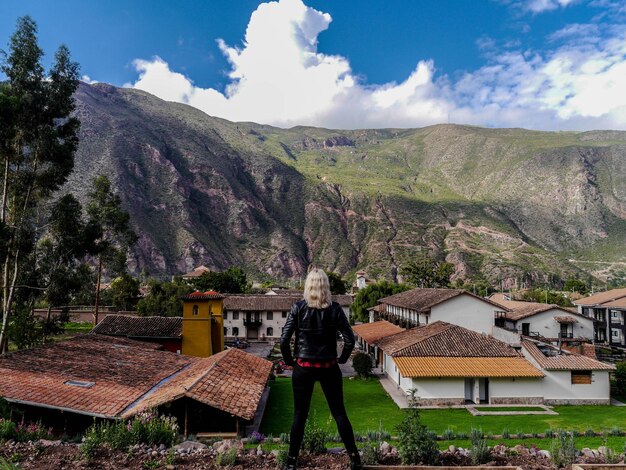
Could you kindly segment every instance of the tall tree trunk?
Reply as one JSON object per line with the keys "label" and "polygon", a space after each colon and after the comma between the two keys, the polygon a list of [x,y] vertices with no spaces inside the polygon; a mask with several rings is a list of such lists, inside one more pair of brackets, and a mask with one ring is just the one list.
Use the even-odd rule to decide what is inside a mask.
{"label": "tall tree trunk", "polygon": [[94,326],[98,325],[98,317],[100,297],[100,288],[102,268],[102,259],[103,258],[99,257],[98,262],[98,267],[96,287],[96,294],[94,310],[94,315],[93,313],[94,321]]}

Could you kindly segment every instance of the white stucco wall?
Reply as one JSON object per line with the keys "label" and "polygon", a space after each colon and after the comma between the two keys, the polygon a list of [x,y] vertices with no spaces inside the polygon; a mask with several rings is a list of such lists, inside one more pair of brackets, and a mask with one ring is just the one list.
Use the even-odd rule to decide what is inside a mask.
{"label": "white stucco wall", "polygon": [[[544,312],[525,318],[521,319],[516,322],[516,328],[521,334],[522,328],[522,323],[530,323],[530,332],[536,332],[546,338],[557,338],[560,331],[560,324],[553,319],[557,316],[567,316],[567,313],[558,309],[551,309]],[[573,333],[574,337],[581,337],[593,339],[593,322],[591,319],[570,315],[578,321],[573,324]],[[572,327],[570,326],[568,332]]]}
{"label": "white stucco wall", "polygon": [[542,369],[530,354],[522,347],[523,354],[529,361],[543,372],[546,376],[542,379],[541,390],[541,394],[548,403],[565,403],[569,402],[576,403],[577,401],[606,402],[610,402],[610,392],[609,371],[592,371],[591,384],[571,384],[571,371],[559,371]]}
{"label": "white stucco wall", "polygon": [[462,378],[443,378],[439,379],[431,378],[413,378],[411,386],[418,391],[416,395],[420,398],[453,398],[464,399],[464,386],[465,380]]}
{"label": "white stucco wall", "polygon": [[543,378],[537,378],[533,379],[529,378],[491,378],[489,382],[489,390],[490,398],[498,403],[498,398],[536,398],[543,397]]}
{"label": "white stucco wall", "polygon": [[492,330],[492,335],[494,338],[504,342],[508,344],[518,346],[520,343],[520,335],[511,331],[498,327],[494,326]]}
{"label": "white stucco wall", "polygon": [[443,321],[463,327],[480,333],[491,334],[494,323],[496,307],[486,302],[467,294],[463,294],[457,296],[431,308],[430,323],[437,321]]}

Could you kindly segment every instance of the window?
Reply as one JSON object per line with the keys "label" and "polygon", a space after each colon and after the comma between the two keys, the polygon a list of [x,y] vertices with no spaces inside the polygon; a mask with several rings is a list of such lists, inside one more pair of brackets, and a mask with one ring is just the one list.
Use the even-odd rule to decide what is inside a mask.
{"label": "window", "polygon": [[227,314],[228,313],[224,311],[223,314],[223,318],[225,321],[228,317]]}
{"label": "window", "polygon": [[272,327],[268,327],[266,331],[266,336],[270,336],[269,337],[273,336],[273,329]]}
{"label": "window", "polygon": [[192,311],[192,315],[197,316],[199,312],[199,307],[198,305],[194,305]]}
{"label": "window", "polygon": [[284,311],[282,313],[282,318],[287,318],[287,316],[288,312]]}
{"label": "window", "polygon": [[267,320],[273,320],[273,312],[267,312]]}
{"label": "window", "polygon": [[619,330],[613,329],[612,330],[612,337],[614,338],[618,338],[619,336]]}
{"label": "window", "polygon": [[522,323],[522,335],[527,336],[531,335],[530,334],[530,323]]}
{"label": "window", "polygon": [[233,320],[238,320],[239,318],[239,312],[233,312]]}
{"label": "window", "polygon": [[228,336],[228,328],[226,327],[223,328],[224,334],[224,336]]}
{"label": "window", "polygon": [[239,336],[239,331],[238,327],[233,327],[232,330],[232,336],[236,337]]}
{"label": "window", "polygon": [[592,372],[583,370],[576,371],[571,371],[571,384],[591,384]]}

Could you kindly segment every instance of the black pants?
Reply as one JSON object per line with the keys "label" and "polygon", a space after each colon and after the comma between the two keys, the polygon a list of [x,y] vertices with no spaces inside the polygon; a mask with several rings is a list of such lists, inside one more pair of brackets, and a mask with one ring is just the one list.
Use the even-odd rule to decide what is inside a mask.
{"label": "black pants", "polygon": [[291,429],[290,440],[289,456],[297,457],[303,440],[305,425],[308,415],[315,382],[319,381],[332,415],[337,425],[338,430],[347,451],[351,454],[356,454],[358,451],[356,446],[352,427],[346,412],[343,400],[343,389],[342,374],[338,364],[336,364],[330,368],[310,368],[302,367],[296,364],[293,369],[292,382],[294,401],[294,417]]}

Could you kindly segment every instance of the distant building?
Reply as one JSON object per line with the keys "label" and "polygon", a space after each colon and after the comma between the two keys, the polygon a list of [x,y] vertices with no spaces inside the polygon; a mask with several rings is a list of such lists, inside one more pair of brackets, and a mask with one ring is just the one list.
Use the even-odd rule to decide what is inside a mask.
{"label": "distant building", "polygon": [[182,337],[182,354],[200,357],[208,357],[224,350],[224,321],[223,316],[224,296],[213,291],[195,292],[181,297],[183,302]]}
{"label": "distant building", "polygon": [[[302,298],[302,291],[289,291],[287,295],[282,295],[280,290],[276,290],[274,295],[259,294],[261,295],[226,295],[224,302],[224,335],[229,339],[242,338],[248,340],[276,340],[281,336],[284,325],[293,304]],[[347,317],[350,318],[350,308],[353,300],[350,295],[333,295],[333,301],[339,303]]]}
{"label": "distant building", "polygon": [[119,337],[142,341],[147,341],[160,344],[166,350],[176,353],[181,353],[182,349],[182,341],[183,317],[167,317],[153,316],[145,317],[122,315],[107,315],[92,331],[92,333],[108,336]]}
{"label": "distant building", "polygon": [[579,313],[574,309],[566,308],[553,304],[508,300],[501,294],[490,296],[490,299],[508,308],[509,312],[503,312],[496,315],[496,326],[502,328],[513,331],[520,335],[534,337],[547,342],[558,343],[588,341],[594,341],[594,320]]}
{"label": "distant building", "polygon": [[425,289],[417,288],[387,297],[379,300],[379,304],[383,306],[378,313],[379,317],[403,327],[408,328],[427,324],[437,321],[443,321],[458,325],[480,333],[491,334],[495,321],[495,315],[508,312],[507,308],[491,301],[475,295],[461,289]]}
{"label": "distant building", "polygon": [[212,271],[207,267],[203,265],[202,265],[198,267],[197,267],[191,271],[182,275],[182,279],[187,280],[193,280],[198,278],[204,274]]}
{"label": "distant building", "polygon": [[351,288],[351,293],[354,294],[360,290],[372,284],[376,284],[376,281],[367,277],[366,271],[356,271],[356,279]]}
{"label": "distant building", "polygon": [[579,313],[587,317],[592,318],[595,322],[595,331],[594,338],[596,342],[603,343],[607,343],[613,346],[626,347],[626,288],[621,288],[598,293],[573,301],[578,308]]}

